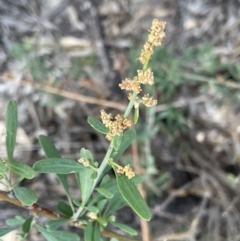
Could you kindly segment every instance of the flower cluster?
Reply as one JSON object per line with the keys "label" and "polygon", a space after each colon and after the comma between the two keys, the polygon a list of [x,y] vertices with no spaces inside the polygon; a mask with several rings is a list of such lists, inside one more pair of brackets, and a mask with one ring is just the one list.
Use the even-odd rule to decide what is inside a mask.
{"label": "flower cluster", "polygon": [[154,84],[154,80],[153,73],[149,67],[146,71],[140,70],[137,71],[138,75],[133,78],[134,79],[126,78],[127,79],[123,80],[121,84],[119,84],[120,88],[123,89],[135,92],[138,94],[139,93],[142,91],[141,86],[141,84],[147,84],[152,85]]}
{"label": "flower cluster", "polygon": [[[138,75],[133,78],[134,79],[127,78],[120,84],[119,85],[121,89],[123,89],[134,92],[138,94],[142,91],[141,84],[146,85],[146,84],[153,85],[154,83],[154,78],[153,73],[149,67],[146,71],[142,70],[137,70]],[[153,100],[153,98],[152,97],[148,97],[149,101],[146,101],[146,96],[145,96],[139,101],[135,100],[135,108],[138,108],[138,104],[142,103],[148,107],[149,107],[153,106],[157,104],[157,100]],[[129,100],[131,100],[132,95],[130,92],[129,96]]]}
{"label": "flower cluster", "polygon": [[135,174],[131,167],[129,166],[131,165],[126,165],[125,167],[119,166],[118,165],[117,172],[117,173],[121,174],[125,174],[128,178],[129,179],[130,179],[135,176]]}
{"label": "flower cluster", "polygon": [[[148,94],[144,95],[140,100],[138,97],[136,97],[134,105],[135,108],[138,108],[140,103],[144,104],[147,107],[151,107],[156,105],[157,104],[157,100],[153,99],[154,98],[148,95],[150,94]],[[129,93],[128,98],[130,101],[132,98],[132,93]]]}
{"label": "flower cluster", "polygon": [[[109,131],[107,135],[106,136],[106,140],[107,138],[110,142],[112,140],[114,136],[119,135],[123,134],[123,130],[131,126],[132,125],[132,121],[123,117],[121,114],[116,115],[113,119],[112,114],[107,114],[103,109],[101,112],[101,118],[104,125],[109,128]],[[114,119],[116,120],[113,120]]]}
{"label": "flower cluster", "polygon": [[[138,94],[142,91],[141,85],[154,85],[154,78],[153,73],[150,68],[147,68],[148,62],[152,55],[154,47],[161,45],[162,40],[165,36],[164,30],[165,28],[165,22],[154,19],[150,28],[148,38],[141,51],[141,55],[139,59],[143,66],[143,70],[137,70],[137,75],[133,79],[127,78],[119,84],[120,88],[123,90],[131,91],[128,96],[129,100],[134,102],[134,108],[139,108],[139,104],[141,103],[148,107],[151,107],[157,104],[157,100],[153,99],[149,94],[144,95],[140,98]],[[106,136],[107,139],[111,141],[115,135],[120,136],[123,132],[123,130],[131,126],[133,121],[127,119],[123,116],[119,114],[113,118],[112,114],[107,114],[103,109],[101,112],[101,118],[104,125],[109,128],[109,132]]]}
{"label": "flower cluster", "polygon": [[[147,85],[145,84],[153,85],[154,83],[154,78],[153,73],[150,68],[146,69],[147,64],[152,55],[154,51],[153,50],[155,46],[157,46],[161,45],[162,40],[165,36],[164,30],[165,28],[165,22],[154,19],[151,26],[150,31],[147,42],[144,45],[139,59],[140,61],[144,66],[143,70],[137,70],[137,75],[133,79],[127,78],[123,80],[121,84],[119,84],[120,88],[126,90],[131,91],[134,93],[139,94],[142,90],[141,85]],[[144,95],[140,101],[137,97],[136,97],[134,105],[135,108],[138,108],[139,104],[141,103],[148,107],[149,107],[153,106],[157,104],[157,100],[155,100],[151,97],[148,95]],[[130,93],[129,98],[131,101],[132,93],[131,95]]]}
{"label": "flower cluster", "polygon": [[90,165],[90,164],[89,160],[85,160],[84,158],[80,158],[79,160],[78,158],[78,162],[82,164],[86,167],[89,167]]}
{"label": "flower cluster", "polygon": [[143,65],[148,62],[153,53],[153,50],[154,46],[160,46],[162,41],[165,36],[165,31],[164,33],[166,23],[165,22],[154,19],[152,23],[152,25],[150,29],[150,33],[149,33],[147,42],[144,45],[142,50],[141,51],[141,55],[139,59],[140,61]]}

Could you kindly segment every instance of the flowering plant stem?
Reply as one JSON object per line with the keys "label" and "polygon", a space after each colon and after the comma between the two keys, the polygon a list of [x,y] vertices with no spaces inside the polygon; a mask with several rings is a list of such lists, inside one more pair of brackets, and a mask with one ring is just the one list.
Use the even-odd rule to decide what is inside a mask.
{"label": "flowering plant stem", "polygon": [[134,103],[136,99],[137,94],[138,93],[134,92],[130,101],[125,112],[123,116],[125,117],[123,118],[127,118],[131,111],[133,107]]}
{"label": "flowering plant stem", "polygon": [[[97,176],[94,181],[90,191],[83,206],[79,207],[75,214],[74,214],[72,218],[75,222],[79,217],[84,209],[85,204],[89,202],[88,201],[91,196],[103,173],[107,165],[108,165],[109,159],[111,155],[114,148],[113,143],[113,139],[110,144],[106,154],[97,172]],[[133,107],[137,97],[138,93],[135,91],[133,91],[132,95],[124,114],[123,117],[126,118],[128,117]],[[147,70],[149,61],[151,56],[151,54],[147,54],[147,56],[144,64],[142,70],[145,71]]]}
{"label": "flowering plant stem", "polygon": [[[86,202],[84,203],[88,203],[88,201],[93,192],[101,177],[105,169],[108,164],[108,162],[114,148],[113,147],[113,141],[111,141],[111,142],[108,149],[106,154],[97,172],[97,176],[94,181],[90,191],[86,199]],[[130,101],[128,105],[124,114],[124,118],[127,118],[131,111],[133,107],[137,94],[138,93],[134,92]],[[79,207],[75,214],[74,214],[72,218],[75,222],[79,217],[84,209],[84,206],[80,206],[82,207]]]}
{"label": "flowering plant stem", "polygon": [[[121,241],[134,241],[135,239],[124,237],[106,229],[108,223],[122,230],[126,233],[133,236],[137,235],[137,231],[128,226],[115,221],[115,216],[111,215],[122,207],[124,200],[129,205],[136,214],[144,220],[149,221],[152,216],[151,212],[144,199],[134,183],[130,179],[134,177],[135,173],[129,164],[124,166],[119,165],[117,161],[128,147],[129,147],[136,136],[136,132],[132,129],[126,130],[137,123],[139,115],[139,105],[142,104],[150,108],[158,103],[150,94],[142,94],[142,85],[154,85],[154,75],[150,68],[148,68],[148,63],[153,53],[154,46],[159,46],[164,36],[165,23],[154,18],[147,41],[144,45],[139,60],[143,66],[141,70],[137,70],[137,75],[131,79],[127,78],[118,85],[123,90],[131,91],[128,96],[129,102],[125,110],[124,114],[118,114],[114,116],[110,113],[101,110],[101,121],[93,117],[88,117],[88,122],[95,130],[106,135],[106,139],[110,141],[108,149],[101,163],[98,167],[91,152],[87,149],[81,147],[80,154],[80,159],[76,160],[68,158],[62,158],[56,147],[49,138],[43,135],[39,136],[39,142],[45,153],[46,158],[38,161],[31,167],[21,162],[13,160],[14,149],[16,141],[17,127],[18,122],[17,115],[17,105],[15,101],[9,101],[6,113],[6,138],[7,162],[0,159],[0,172],[1,174],[0,181],[10,188],[11,192],[5,192],[0,190],[0,199],[21,207],[31,211],[32,217],[14,220],[22,225],[14,227],[0,228],[0,235],[1,237],[7,233],[21,228],[23,232],[20,236],[25,238],[29,233],[32,226],[38,229],[47,240],[71,239],[73,241],[79,241],[79,235],[66,231],[55,230],[65,224],[77,226],[79,228],[84,229],[84,240],[89,241],[96,241],[101,240],[101,235],[110,238],[115,238]],[[24,179],[31,179],[35,177],[35,172],[42,173],[55,173],[65,191],[69,204],[59,201],[57,205],[57,209],[61,214],[56,213],[49,209],[42,207],[37,204],[38,197],[32,190],[26,187],[15,186]],[[81,202],[72,198],[70,192],[67,175],[75,172],[77,183],[81,192]],[[105,173],[107,165],[111,166],[115,173],[115,180],[108,175],[101,181]],[[52,219],[41,226],[37,223],[37,216],[42,216]],[[13,185],[11,181],[11,171],[19,176]],[[129,116],[133,109],[135,108],[133,121]],[[97,192],[92,201],[91,199],[95,190]],[[93,202],[100,202],[93,206],[89,205]],[[101,183],[100,187],[96,188],[99,183]],[[74,204],[79,207],[75,209]]]}

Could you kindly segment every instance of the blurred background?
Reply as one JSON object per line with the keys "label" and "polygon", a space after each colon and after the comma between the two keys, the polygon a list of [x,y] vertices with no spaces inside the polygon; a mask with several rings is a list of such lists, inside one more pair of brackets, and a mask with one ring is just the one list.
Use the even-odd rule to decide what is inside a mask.
{"label": "blurred background", "polygon": [[[123,111],[127,103],[126,95],[118,88],[118,84],[126,77],[133,77],[140,66],[138,59],[141,48],[146,39],[152,20],[156,18],[167,22],[166,35],[161,48],[157,49],[149,64],[155,75],[155,85],[145,89],[158,98],[158,105],[152,109],[140,108],[140,121],[136,127],[138,135],[137,139],[121,160],[121,164],[130,163],[135,167],[136,172],[143,175],[145,181],[139,188],[149,204],[154,216],[149,223],[141,222],[127,207],[120,213],[115,214],[119,220],[134,227],[142,233],[142,241],[172,240],[231,241],[240,240],[240,203],[239,180],[240,148],[240,0],[234,0],[100,0],[0,0],[0,154],[4,159],[4,114],[7,101],[13,99],[18,102],[19,120],[18,137],[15,158],[31,164],[44,156],[37,139],[40,134],[49,135],[63,156],[78,158],[80,148],[85,147],[93,152],[97,161],[101,161],[108,146],[108,141],[89,126],[86,120],[88,116],[99,117],[101,108],[116,113]],[[40,204],[53,209],[58,199],[64,199],[64,194],[55,176],[39,174],[34,180],[23,181],[22,185],[28,186],[38,194]],[[30,215],[25,211],[0,201],[0,227],[4,226],[4,219],[17,214]],[[72,189],[73,196],[80,197],[77,188],[70,175],[69,181]],[[41,236],[33,232],[29,240],[44,240]],[[4,240],[15,240],[11,237]]]}

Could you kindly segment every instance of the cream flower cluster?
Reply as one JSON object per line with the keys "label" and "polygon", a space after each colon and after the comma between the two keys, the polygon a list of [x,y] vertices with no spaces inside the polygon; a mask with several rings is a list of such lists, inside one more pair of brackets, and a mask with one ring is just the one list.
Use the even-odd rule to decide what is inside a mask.
{"label": "cream flower cluster", "polygon": [[165,37],[165,31],[164,33],[166,22],[160,21],[156,19],[154,19],[152,23],[152,25],[150,29],[150,33],[149,33],[147,42],[144,45],[142,50],[141,51],[141,55],[139,59],[142,64],[144,65],[149,60],[153,53],[154,52],[153,49],[155,46],[160,46],[164,37]]}
{"label": "cream flower cluster", "polygon": [[131,165],[126,165],[125,167],[119,166],[118,165],[117,172],[117,173],[122,174],[126,174],[124,175],[128,177],[128,179],[130,179],[135,176],[135,174],[131,167],[129,166]]}
{"label": "cream flower cluster", "polygon": [[[144,45],[142,50],[141,51],[141,55],[139,59],[140,61],[143,65],[147,65],[148,62],[152,55],[154,51],[153,50],[155,46],[157,46],[161,45],[162,40],[165,36],[164,30],[165,28],[165,22],[154,19],[151,26],[150,31],[147,42]],[[123,80],[121,84],[119,84],[120,88],[126,90],[134,92],[138,95],[142,90],[141,85],[147,85],[145,84],[153,85],[154,83],[154,78],[153,73],[149,67],[148,69],[144,70],[137,70],[137,75],[133,79],[127,78]],[[149,95],[145,95],[139,100],[137,96],[135,103],[134,104],[135,108],[138,108],[139,104],[141,103],[148,107],[151,107],[157,104],[157,100],[154,100],[152,96],[151,98]],[[130,93],[128,97],[130,100],[132,96],[132,93]]]}
{"label": "cream flower cluster", "polygon": [[[132,125],[132,121],[123,117],[123,115],[117,114],[113,119],[112,114],[107,114],[103,109],[101,112],[101,118],[104,125],[109,128],[109,131],[107,135],[106,136],[106,140],[107,138],[110,142],[112,140],[114,136],[122,134],[124,129],[126,129]],[[114,119],[116,120],[113,120]]]}

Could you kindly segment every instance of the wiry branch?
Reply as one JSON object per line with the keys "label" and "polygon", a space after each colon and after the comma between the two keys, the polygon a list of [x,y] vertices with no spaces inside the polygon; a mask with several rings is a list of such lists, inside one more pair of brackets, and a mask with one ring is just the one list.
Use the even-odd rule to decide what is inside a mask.
{"label": "wiry branch", "polygon": [[[58,220],[66,218],[69,218],[63,215],[62,215],[42,206],[41,206],[36,203],[31,206],[26,206],[21,203],[14,195],[12,192],[8,192],[2,191],[0,189],[0,200],[2,200],[12,204],[30,211],[31,214],[36,216],[45,217],[52,220]],[[115,238],[119,240],[120,241],[142,241],[140,240],[127,237],[120,235],[110,230],[106,229],[100,233],[102,234],[102,235],[109,238]],[[71,221],[70,220],[69,225],[77,227],[81,229],[85,229],[85,225],[80,225],[77,223]]]}

